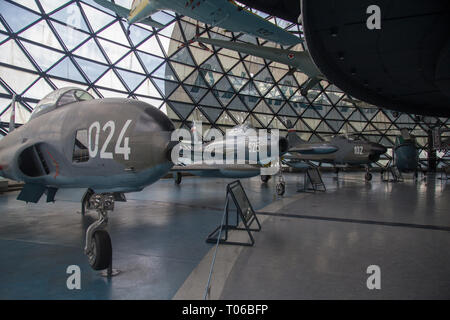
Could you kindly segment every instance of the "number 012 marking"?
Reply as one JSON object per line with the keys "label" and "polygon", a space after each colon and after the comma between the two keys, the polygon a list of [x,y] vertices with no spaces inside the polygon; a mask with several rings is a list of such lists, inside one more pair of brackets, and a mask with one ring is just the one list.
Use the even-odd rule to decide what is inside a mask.
{"label": "number 012 marking", "polygon": [[354,154],[357,155],[362,155],[363,153],[363,146],[354,146]]}
{"label": "number 012 marking", "polygon": [[[121,130],[115,146],[114,152],[116,155],[123,154],[125,160],[129,160],[129,156],[131,152],[129,145],[129,137],[125,137],[125,133],[132,121],[133,120],[127,120]],[[99,147],[100,124],[97,120],[96,122],[92,123],[88,131],[88,143],[89,155],[91,159],[97,156]],[[111,141],[115,131],[115,122],[111,120],[111,121],[106,122],[102,129],[102,131],[106,133],[108,130],[108,135],[100,151],[100,158],[105,159],[113,159],[115,154],[106,151]]]}

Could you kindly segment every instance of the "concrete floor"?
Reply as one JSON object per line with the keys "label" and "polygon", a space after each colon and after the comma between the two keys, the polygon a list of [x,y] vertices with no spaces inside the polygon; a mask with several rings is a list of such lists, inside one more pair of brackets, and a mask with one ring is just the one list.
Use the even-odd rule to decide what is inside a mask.
{"label": "concrete floor", "polygon": [[[211,298],[232,299],[415,299],[450,298],[450,185],[436,179],[418,182],[382,183],[378,174],[371,183],[364,182],[363,173],[345,173],[336,181],[331,174],[324,174],[327,193],[296,193],[299,175],[287,173],[287,194],[280,200],[274,194],[274,181],[262,185],[258,177],[241,181],[255,209],[261,212],[262,232],[255,233],[256,245],[251,247],[220,246],[212,279]],[[221,221],[226,185],[231,179],[186,177],[180,186],[175,186],[172,180],[162,180],[140,192],[127,195],[128,203],[116,203],[116,209],[110,216],[109,229],[114,247],[114,266],[124,272],[109,281],[91,270],[83,253],[85,228],[94,220],[94,212],[84,218],[79,213],[78,193],[69,191],[58,195],[65,200],[50,204],[26,204],[16,200],[17,192],[0,195],[0,299],[202,299],[215,246],[205,243],[205,238]],[[381,290],[368,290],[366,286],[366,267],[377,264],[381,269]],[[66,268],[70,265],[81,266],[82,290],[68,290]],[[235,233],[233,237],[243,237],[242,233]]]}

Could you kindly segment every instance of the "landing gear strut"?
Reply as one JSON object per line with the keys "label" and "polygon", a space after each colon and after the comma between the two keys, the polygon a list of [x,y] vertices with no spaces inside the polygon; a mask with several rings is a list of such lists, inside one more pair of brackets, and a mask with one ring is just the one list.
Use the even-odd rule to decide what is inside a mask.
{"label": "landing gear strut", "polygon": [[277,195],[279,196],[283,196],[285,192],[285,182],[284,178],[282,174],[281,167],[280,169],[278,179],[279,179],[278,184],[276,186]]}
{"label": "landing gear strut", "polygon": [[261,176],[261,180],[263,183],[267,183],[270,179],[272,177],[269,175],[261,175],[260,178]]}
{"label": "landing gear strut", "polygon": [[182,180],[182,176],[181,172],[174,172],[173,174],[173,178],[176,185],[179,185],[180,184]]}
{"label": "landing gear strut", "polygon": [[372,175],[369,170],[369,167],[366,168],[365,180],[367,181],[371,181],[372,179]]}
{"label": "landing gear strut", "polygon": [[110,277],[118,274],[120,271],[112,269],[112,249],[111,240],[109,235],[105,228],[108,222],[108,211],[112,211],[114,208],[114,195],[109,193],[104,194],[93,194],[89,200],[89,207],[95,209],[98,214],[98,220],[91,224],[86,231],[86,242],[84,252],[87,255],[89,263],[94,270],[108,270],[101,275]]}

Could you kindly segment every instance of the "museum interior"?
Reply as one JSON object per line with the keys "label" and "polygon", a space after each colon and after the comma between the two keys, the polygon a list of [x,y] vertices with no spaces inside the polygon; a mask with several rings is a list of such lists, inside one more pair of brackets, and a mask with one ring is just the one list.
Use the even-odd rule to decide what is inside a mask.
{"label": "museum interior", "polygon": [[[420,1],[413,1],[403,14],[421,30],[412,41],[404,26],[394,26],[395,5],[385,9],[386,1],[371,1],[381,7],[381,30],[368,30],[370,1],[352,1],[359,10],[341,4],[344,15],[322,3],[323,16],[310,1],[302,0],[287,11],[288,1],[161,1],[161,8],[152,8],[154,1],[34,0],[0,0],[0,261],[0,299],[320,299],[450,299],[450,188],[448,183],[450,159],[450,43],[448,38],[449,10],[446,1],[432,1],[421,7]],[[186,129],[205,145],[218,141],[207,136],[211,128],[226,136],[235,127],[242,136],[248,128],[279,133],[279,157],[248,167],[211,168],[208,164],[173,163],[165,158],[175,144],[156,144],[166,136],[152,130]],[[404,58],[400,47],[383,48],[386,43],[412,43]],[[280,166],[273,176],[259,173],[276,163]],[[390,27],[398,31],[399,41],[386,40]],[[73,269],[81,276],[70,286]],[[421,20],[428,9],[434,21]],[[438,25],[442,33],[432,31]]]}

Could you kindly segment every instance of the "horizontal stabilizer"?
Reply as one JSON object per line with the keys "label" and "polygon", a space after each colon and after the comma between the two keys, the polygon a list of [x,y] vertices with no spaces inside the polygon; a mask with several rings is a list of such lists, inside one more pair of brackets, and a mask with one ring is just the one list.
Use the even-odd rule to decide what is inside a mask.
{"label": "horizontal stabilizer", "polygon": [[139,23],[143,23],[152,27],[157,28],[163,28],[164,26],[164,25],[150,18],[146,18],[146,19],[139,21]]}
{"label": "horizontal stabilizer", "polygon": [[126,8],[113,3],[111,1],[105,0],[93,0],[100,5],[113,11],[118,15],[121,17],[126,18],[128,17],[130,10]]}
{"label": "horizontal stabilizer", "polygon": [[37,203],[45,191],[46,187],[42,185],[36,184],[30,184],[26,183],[17,198],[17,200],[21,200],[27,202]]}

